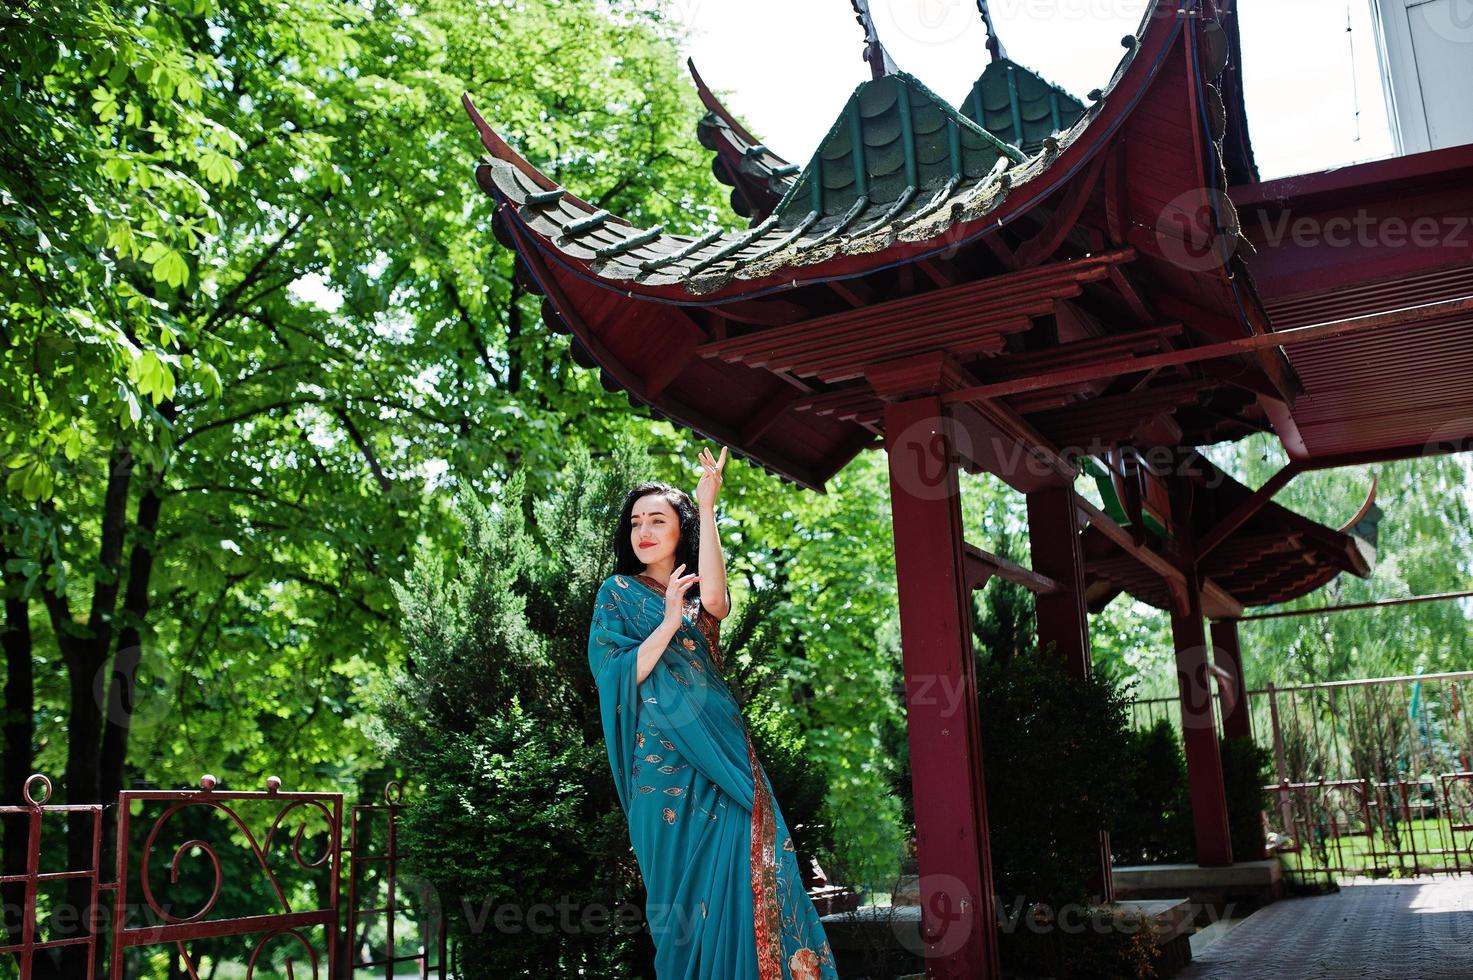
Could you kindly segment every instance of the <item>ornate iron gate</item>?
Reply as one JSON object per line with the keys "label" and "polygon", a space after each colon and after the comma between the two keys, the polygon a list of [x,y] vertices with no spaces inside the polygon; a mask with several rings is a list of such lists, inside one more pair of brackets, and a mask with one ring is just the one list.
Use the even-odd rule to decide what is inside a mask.
{"label": "ornate iron gate", "polygon": [[[1473,671],[1334,682],[1249,691],[1248,704],[1255,740],[1273,752],[1277,781],[1265,787],[1271,803],[1265,815],[1289,874],[1301,879],[1361,876],[1379,877],[1473,872],[1473,708]],[[1181,712],[1175,698],[1140,699],[1133,707],[1133,722],[1140,727],[1164,718],[1179,726]]]}
{"label": "ornate iron gate", "polygon": [[[397,831],[401,798],[396,783],[385,788],[383,803],[350,806],[347,847],[343,843],[343,794],[283,792],[276,777],[268,778],[266,791],[220,791],[213,776],[202,777],[200,791],[126,790],[118,799],[114,880],[102,881],[103,805],[50,805],[51,783],[41,774],[26,781],[23,805],[0,807],[0,818],[24,820],[28,842],[25,873],[0,877],[7,901],[0,962],[18,963],[20,980],[54,974],[50,958],[59,954],[85,959],[87,979],[125,980],[140,975],[128,965],[145,958],[150,948],[171,945],[186,977],[198,978],[202,957],[195,956],[200,943],[233,941],[245,962],[247,979],[268,971],[317,980],[350,980],[370,970],[392,979],[399,964],[417,964],[420,977],[447,976],[445,923],[432,889],[422,887],[416,901],[403,902],[404,883],[398,872]],[[91,817],[92,859],[89,867],[43,871],[43,832],[48,815],[72,821]],[[91,905],[80,914],[81,928],[50,939],[43,935],[41,911],[56,915],[57,904],[42,900],[42,889],[59,886],[76,889],[75,882],[86,882]],[[219,910],[228,889],[237,902],[253,885],[271,907],[227,916]],[[418,933],[422,942],[414,953],[396,952],[405,925]],[[257,834],[243,809],[265,809],[268,817]],[[240,862],[255,881],[230,877]],[[183,908],[167,894],[173,886],[183,890]],[[8,896],[20,898],[13,911]],[[381,835],[369,825],[382,822]]]}

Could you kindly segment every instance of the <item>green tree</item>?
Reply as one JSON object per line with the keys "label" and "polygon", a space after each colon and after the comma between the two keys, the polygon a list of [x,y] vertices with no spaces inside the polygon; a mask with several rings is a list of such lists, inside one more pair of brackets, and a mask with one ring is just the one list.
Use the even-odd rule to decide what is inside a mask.
{"label": "green tree", "polygon": [[[366,781],[379,764],[361,730],[363,678],[402,656],[388,625],[391,581],[422,528],[443,526],[443,487],[490,488],[518,469],[539,489],[557,472],[567,441],[602,442],[631,423],[620,399],[565,365],[567,339],[549,334],[516,281],[510,255],[491,246],[490,204],[470,177],[479,148],[457,100],[467,88],[493,96],[488,111],[528,134],[529,152],[599,203],[675,227],[707,217],[721,193],[691,135],[700,112],[668,25],[658,13],[580,2],[518,8],[494,2],[361,5],[333,0],[155,0],[138,4],[36,0],[6,8],[0,50],[0,260],[5,264],[0,386],[6,485],[0,516],[6,602],[6,798],[33,768],[65,769],[60,796],[73,802],[111,799],[127,780],[190,785],[204,768],[251,785],[277,771],[289,787]],[[71,835],[69,865],[86,866],[89,831],[79,823]],[[619,172],[599,173],[595,164],[612,145]],[[24,843],[8,836],[7,873]]]}

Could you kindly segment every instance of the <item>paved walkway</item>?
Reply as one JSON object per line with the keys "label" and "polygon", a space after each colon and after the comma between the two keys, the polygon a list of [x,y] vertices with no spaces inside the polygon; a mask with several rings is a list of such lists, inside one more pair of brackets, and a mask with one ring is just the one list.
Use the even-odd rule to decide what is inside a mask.
{"label": "paved walkway", "polygon": [[1380,882],[1347,886],[1335,895],[1281,900],[1251,915],[1222,939],[1210,945],[1177,978],[1182,980],[1473,980],[1473,878],[1425,878],[1411,882]]}

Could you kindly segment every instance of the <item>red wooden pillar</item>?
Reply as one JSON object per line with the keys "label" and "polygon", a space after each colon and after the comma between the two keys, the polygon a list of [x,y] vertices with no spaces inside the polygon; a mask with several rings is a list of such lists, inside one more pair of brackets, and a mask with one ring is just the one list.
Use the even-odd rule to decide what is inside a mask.
{"label": "red wooden pillar", "polygon": [[1213,648],[1213,662],[1230,675],[1234,697],[1223,704],[1222,728],[1224,738],[1252,737],[1251,723],[1240,643],[1240,637],[1237,618],[1213,621],[1210,628]]}
{"label": "red wooden pillar", "polygon": [[[1060,658],[1072,675],[1082,679],[1091,676],[1092,666],[1087,607],[1084,592],[1084,564],[1079,535],[1076,496],[1073,486],[1062,485],[1035,490],[1026,494],[1032,570],[1059,582],[1060,588],[1056,593],[1035,596],[1036,627],[1041,649],[1053,644],[1054,656]],[[1099,866],[1092,878],[1092,891],[1107,902],[1114,901],[1109,834],[1100,834]]]}
{"label": "red wooden pillar", "polygon": [[926,974],[929,980],[995,980],[1000,976],[971,627],[971,600],[963,565],[963,539],[958,480],[951,431],[938,396],[930,395],[887,405],[885,415],[910,751],[916,822],[923,937],[926,944]]}
{"label": "red wooden pillar", "polygon": [[1213,692],[1190,515],[1192,486],[1180,477],[1172,485],[1172,515],[1173,531],[1184,560],[1185,584],[1171,614],[1182,714],[1182,726],[1198,864],[1202,866],[1225,866],[1233,863],[1218,737],[1212,702]]}
{"label": "red wooden pillar", "polygon": [[1071,486],[1059,486],[1036,490],[1026,495],[1032,569],[1053,579],[1062,586],[1057,593],[1036,596],[1037,632],[1041,649],[1054,643],[1055,653],[1075,677],[1086,678],[1092,673],[1087,614],[1083,589],[1083,560],[1080,548],[1075,494]]}

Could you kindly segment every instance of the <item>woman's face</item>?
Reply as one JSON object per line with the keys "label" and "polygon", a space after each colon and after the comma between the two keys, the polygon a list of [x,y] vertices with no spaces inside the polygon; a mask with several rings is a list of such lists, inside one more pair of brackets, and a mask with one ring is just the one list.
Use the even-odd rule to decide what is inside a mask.
{"label": "woman's face", "polygon": [[639,498],[633,506],[630,523],[630,540],[635,554],[644,565],[653,565],[672,558],[679,542],[679,521],[673,506],[663,495],[651,494]]}

